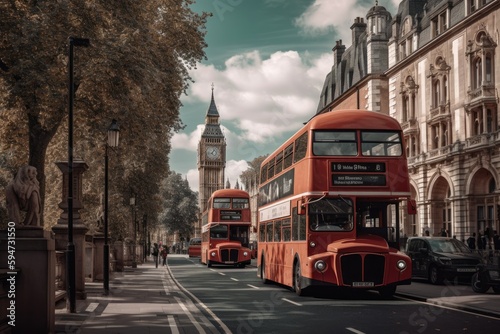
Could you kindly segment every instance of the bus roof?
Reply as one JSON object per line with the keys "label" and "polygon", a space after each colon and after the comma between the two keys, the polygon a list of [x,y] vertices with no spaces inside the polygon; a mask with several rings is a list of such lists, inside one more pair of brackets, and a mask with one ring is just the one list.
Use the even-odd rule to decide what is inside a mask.
{"label": "bus roof", "polygon": [[386,129],[400,129],[401,127],[398,121],[394,118],[383,113],[365,110],[355,110],[336,110],[326,113],[318,115],[312,118],[304,127],[311,129],[361,129],[365,130]]}
{"label": "bus roof", "polygon": [[211,198],[220,197],[232,197],[230,198],[237,197],[241,197],[246,198],[244,197],[249,197],[249,195],[246,191],[235,189],[219,189],[221,190],[217,190],[212,193]]}
{"label": "bus roof", "polygon": [[341,110],[335,110],[325,113],[317,115],[310,119],[306,125],[305,125],[266,158],[261,164],[261,167],[274,158],[274,155],[278,152],[284,149],[294,142],[301,134],[308,130],[347,129],[377,130],[388,129],[401,130],[401,125],[396,119],[386,114],[367,110],[351,109],[343,109]]}

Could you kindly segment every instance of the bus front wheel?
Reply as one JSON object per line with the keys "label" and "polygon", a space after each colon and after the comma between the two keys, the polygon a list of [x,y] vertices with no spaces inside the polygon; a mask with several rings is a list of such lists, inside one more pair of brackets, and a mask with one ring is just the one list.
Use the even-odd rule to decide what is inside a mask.
{"label": "bus front wheel", "polygon": [[294,271],[293,269],[294,274],[293,281],[293,286],[295,293],[299,296],[300,296],[304,295],[304,291],[301,286],[302,279],[301,272],[300,261],[301,260],[297,259],[294,265]]}

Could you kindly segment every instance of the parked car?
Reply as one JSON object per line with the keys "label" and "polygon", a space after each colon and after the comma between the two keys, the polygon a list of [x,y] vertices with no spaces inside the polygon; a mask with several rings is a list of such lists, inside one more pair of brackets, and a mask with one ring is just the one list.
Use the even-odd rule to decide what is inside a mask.
{"label": "parked car", "polygon": [[189,240],[188,253],[189,257],[201,257],[201,238],[191,238],[190,242]]}
{"label": "parked car", "polygon": [[442,237],[413,237],[408,239],[406,252],[412,261],[412,277],[427,278],[432,284],[441,284],[445,279],[452,280],[456,278],[470,281],[471,277],[477,270],[476,266],[481,263],[481,258],[478,254],[473,252],[462,242],[454,238]]}

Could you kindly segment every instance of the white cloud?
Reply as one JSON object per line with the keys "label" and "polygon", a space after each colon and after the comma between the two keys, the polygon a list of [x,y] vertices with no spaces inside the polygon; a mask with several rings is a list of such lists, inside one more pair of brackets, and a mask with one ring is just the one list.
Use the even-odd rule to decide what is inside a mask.
{"label": "white cloud", "polygon": [[[236,180],[241,186],[241,181],[239,178],[242,172],[248,169],[248,163],[244,160],[240,160],[238,161],[234,160],[230,160],[226,162],[224,187],[226,185],[226,181],[229,180],[232,188],[234,188],[236,184]],[[199,171],[196,169],[190,169],[187,173],[186,177],[190,186],[193,191],[198,192],[199,190]]]}
{"label": "white cloud", "polygon": [[[213,66],[200,64],[191,74],[195,81],[190,88],[188,99],[184,99],[184,103],[202,101],[208,105],[211,93],[210,86],[215,82],[214,97],[222,122],[231,122],[236,128],[240,140],[250,141],[255,143],[264,142],[291,129],[298,129],[304,121],[310,118],[315,113],[321,88],[326,74],[329,70],[332,64],[331,56],[327,54],[311,59],[309,55],[302,57],[296,51],[275,52],[267,59],[263,59],[258,51],[253,51],[248,53],[236,55],[227,60],[224,69],[217,69]],[[191,148],[196,148],[192,139],[199,139],[199,126],[195,132],[184,136],[175,135],[174,149],[180,141],[184,148],[188,140]]]}
{"label": "white cloud", "polygon": [[[352,39],[351,30],[348,28],[353,24],[355,17],[361,17],[366,21],[366,15],[370,9],[375,5],[375,2],[363,3],[353,0],[336,1],[326,0],[315,0],[300,17],[295,20],[295,23],[307,33],[312,34],[322,34],[329,31],[334,28],[338,36],[337,40],[342,39],[344,45],[351,45]],[[390,2],[382,4],[380,1],[378,6],[383,6],[393,15],[402,0],[391,0]]]}

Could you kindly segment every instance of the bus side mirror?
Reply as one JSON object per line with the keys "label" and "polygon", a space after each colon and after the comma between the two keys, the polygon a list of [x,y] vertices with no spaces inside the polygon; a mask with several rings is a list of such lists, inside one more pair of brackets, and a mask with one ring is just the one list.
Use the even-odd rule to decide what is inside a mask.
{"label": "bus side mirror", "polygon": [[416,201],[414,199],[410,199],[409,198],[407,207],[408,209],[408,213],[409,215],[413,215],[417,214],[417,208]]}
{"label": "bus side mirror", "polygon": [[306,211],[305,203],[304,203],[303,199],[299,199],[297,203],[297,214],[300,215],[305,215]]}

